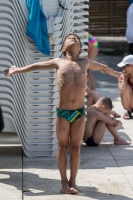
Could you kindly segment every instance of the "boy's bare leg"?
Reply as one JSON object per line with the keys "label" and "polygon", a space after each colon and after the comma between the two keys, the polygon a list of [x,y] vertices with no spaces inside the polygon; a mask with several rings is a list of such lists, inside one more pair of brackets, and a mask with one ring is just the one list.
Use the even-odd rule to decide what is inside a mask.
{"label": "boy's bare leg", "polygon": [[120,137],[120,135],[119,135],[117,130],[116,127],[109,125],[107,125],[107,127],[111,134],[113,135],[114,139],[114,144],[121,145],[127,145],[131,144],[131,141],[126,140]]}
{"label": "boy's bare leg", "polygon": [[96,144],[99,144],[103,138],[105,131],[106,124],[104,122],[100,121],[98,121],[96,125],[93,133],[93,137]]}
{"label": "boy's bare leg", "polygon": [[[127,145],[131,144],[131,141],[126,140],[120,137],[120,136],[117,130],[117,127],[113,126],[107,124],[106,126],[112,135],[113,135],[114,139],[114,144],[121,145]],[[112,117],[111,116],[107,114],[106,117],[107,115],[107,117],[112,119]],[[121,123],[119,120],[119,125],[121,125]],[[115,121],[115,118],[114,119]]]}
{"label": "boy's bare leg", "polygon": [[67,153],[69,142],[70,127],[70,123],[66,120],[63,118],[57,116],[56,121],[56,128],[58,143],[57,161],[61,177],[62,189],[60,191],[61,193],[68,194],[66,193],[71,194],[72,192],[69,187],[68,183],[67,174],[66,176],[67,159]]}
{"label": "boy's bare leg", "polygon": [[73,187],[75,189],[77,193],[78,193],[82,192],[77,188],[76,183],[76,177],[80,162],[80,147],[84,132],[85,124],[85,116],[83,116],[77,120],[72,124],[71,123],[70,138],[70,150],[71,154],[70,161],[70,175],[69,186],[72,190]]}
{"label": "boy's bare leg", "polygon": [[92,60],[95,60],[95,58],[97,55],[99,51],[99,49],[90,43],[89,42],[88,49],[88,58]]}

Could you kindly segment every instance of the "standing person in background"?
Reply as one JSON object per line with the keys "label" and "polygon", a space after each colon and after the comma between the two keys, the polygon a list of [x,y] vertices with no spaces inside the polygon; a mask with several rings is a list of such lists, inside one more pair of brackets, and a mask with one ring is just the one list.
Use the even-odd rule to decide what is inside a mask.
{"label": "standing person in background", "polygon": [[[99,97],[96,91],[95,90],[95,84],[93,75],[91,71],[91,70],[88,69],[87,72],[87,81],[89,82],[90,90],[87,86],[87,97],[89,97],[89,101],[87,101],[91,103],[90,104],[89,106],[93,105],[92,104],[91,102],[94,101],[95,104],[96,102],[99,98]],[[95,58],[97,55],[99,51],[99,46],[97,41],[95,37],[94,37],[89,33],[87,33],[89,34],[84,37],[88,39],[88,44],[87,42],[88,48],[87,50],[88,54],[88,58],[92,60],[95,60]]]}
{"label": "standing person in background", "polygon": [[87,36],[85,36],[88,40],[88,51],[87,49],[88,54],[88,58],[92,60],[96,60],[95,59],[99,51],[99,45],[95,37],[93,36],[92,36],[89,32]]}
{"label": "standing person in background", "polygon": [[126,36],[129,47],[129,54],[133,54],[133,2],[132,2],[127,11],[127,21]]}
{"label": "standing person in background", "polygon": [[3,130],[4,126],[3,118],[2,113],[1,106],[0,109],[0,132]]}
{"label": "standing person in background", "polygon": [[[89,34],[84,37],[88,39],[88,44],[87,42],[88,48],[87,50],[88,54],[88,58],[92,60],[92,61],[95,60],[96,57],[99,51],[99,45],[95,37],[94,37],[89,33],[87,33]],[[91,71],[89,70],[87,71],[88,75],[88,81],[90,85],[90,89],[93,90],[95,90],[95,85],[93,75]]]}

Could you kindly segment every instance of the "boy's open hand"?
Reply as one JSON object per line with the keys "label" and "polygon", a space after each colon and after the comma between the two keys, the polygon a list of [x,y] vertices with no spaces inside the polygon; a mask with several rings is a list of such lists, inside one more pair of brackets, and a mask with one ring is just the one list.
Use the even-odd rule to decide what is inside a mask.
{"label": "boy's open hand", "polygon": [[10,68],[5,70],[4,72],[5,76],[10,76],[17,73],[17,69],[16,71],[17,67],[15,66],[11,66]]}

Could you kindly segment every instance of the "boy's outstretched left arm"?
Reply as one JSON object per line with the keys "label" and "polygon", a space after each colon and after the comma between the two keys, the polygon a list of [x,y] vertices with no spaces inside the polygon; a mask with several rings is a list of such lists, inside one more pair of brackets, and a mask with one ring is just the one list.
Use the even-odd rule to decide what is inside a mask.
{"label": "boy's outstretched left arm", "polygon": [[89,61],[87,68],[88,69],[102,71],[108,74],[117,78],[118,79],[120,77],[121,73],[113,70],[114,69],[109,68],[108,66],[94,61],[90,60]]}

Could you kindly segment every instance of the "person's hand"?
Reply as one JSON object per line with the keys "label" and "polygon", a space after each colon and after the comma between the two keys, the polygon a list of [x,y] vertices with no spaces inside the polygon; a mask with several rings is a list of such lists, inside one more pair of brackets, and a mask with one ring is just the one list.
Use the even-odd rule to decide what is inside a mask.
{"label": "person's hand", "polygon": [[118,82],[121,83],[125,82],[123,81],[127,81],[127,80],[129,76],[129,75],[124,72],[120,73],[120,74],[118,78]]}
{"label": "person's hand", "polygon": [[124,72],[122,73],[124,76],[124,78],[128,79],[129,77],[129,75]]}
{"label": "person's hand", "polygon": [[118,127],[122,125],[122,122],[120,120],[116,120],[114,126],[114,127]]}
{"label": "person's hand", "polygon": [[4,72],[5,76],[10,76],[17,73],[17,69],[19,69],[15,66],[11,66],[10,68],[5,70]]}
{"label": "person's hand", "polygon": [[122,72],[118,78],[118,82],[121,83],[125,80],[124,74]]}

